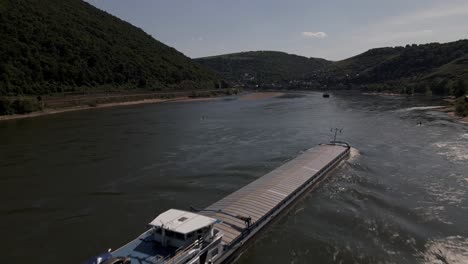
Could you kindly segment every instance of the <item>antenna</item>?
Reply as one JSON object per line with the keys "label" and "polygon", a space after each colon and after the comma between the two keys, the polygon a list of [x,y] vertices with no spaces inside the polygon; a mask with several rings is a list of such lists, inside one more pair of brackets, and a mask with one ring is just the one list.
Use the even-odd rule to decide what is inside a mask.
{"label": "antenna", "polygon": [[331,127],[330,132],[334,132],[333,142],[334,141],[336,141],[337,136],[338,132],[339,134],[343,134],[342,133],[343,128],[332,128]]}

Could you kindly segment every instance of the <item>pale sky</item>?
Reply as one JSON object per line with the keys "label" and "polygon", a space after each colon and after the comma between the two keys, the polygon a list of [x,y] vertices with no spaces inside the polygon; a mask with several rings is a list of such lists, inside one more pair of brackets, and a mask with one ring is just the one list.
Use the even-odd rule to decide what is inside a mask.
{"label": "pale sky", "polygon": [[329,0],[325,1],[303,0],[128,0],[87,0],[92,4],[140,28],[158,40],[193,58],[244,51],[261,50],[283,51],[308,57],[318,57],[333,60],[339,60],[353,56],[372,48],[388,46],[396,46],[415,43],[446,42],[468,38],[468,0]]}

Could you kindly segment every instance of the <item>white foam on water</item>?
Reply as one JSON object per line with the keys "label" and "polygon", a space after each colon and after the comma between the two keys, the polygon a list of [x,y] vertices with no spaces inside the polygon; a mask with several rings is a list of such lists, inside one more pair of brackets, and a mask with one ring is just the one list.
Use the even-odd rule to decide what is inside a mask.
{"label": "white foam on water", "polygon": [[427,206],[423,206],[414,208],[414,209],[420,216],[424,218],[424,221],[436,221],[449,225],[453,224],[453,223],[444,218],[446,214],[445,211],[445,207],[443,206],[439,206],[435,205],[431,206],[429,205],[425,205]]}
{"label": "white foam on water", "polygon": [[360,153],[358,149],[352,148],[350,150],[350,155],[348,161],[350,162],[354,162],[360,155]]}
{"label": "white foam on water", "polygon": [[420,111],[427,110],[436,109],[444,107],[445,106],[422,106],[418,107],[414,107],[404,108],[397,111],[403,112],[410,111]]}
{"label": "white foam on water", "polygon": [[[459,188],[443,186],[439,184],[433,184],[427,188],[428,192],[439,202],[447,203],[451,205],[458,205],[462,203],[462,202],[465,198],[465,194],[466,192],[464,188],[464,183],[461,181],[465,179],[460,177],[455,180],[459,183]],[[452,174],[447,177],[457,177],[457,175]]]}
{"label": "white foam on water", "polygon": [[425,247],[425,251],[417,254],[423,261],[423,263],[430,264],[464,264],[468,263],[468,239],[461,236],[451,236],[441,239],[431,240],[426,243]]}
{"label": "white foam on water", "polygon": [[467,182],[464,175],[456,173],[452,173],[444,176],[448,180],[452,182],[456,182],[456,184],[452,186],[448,186],[443,182],[438,180],[426,182],[425,187],[426,192],[431,198],[424,201],[419,201],[418,206],[415,210],[418,214],[422,216],[425,221],[438,221],[447,224],[454,224],[447,219],[447,215],[445,211],[445,206],[453,206],[458,207],[462,206],[466,198],[467,189],[466,191]]}
{"label": "white foam on water", "polygon": [[464,133],[459,136],[458,140],[454,141],[450,141],[433,143],[432,145],[438,149],[437,153],[446,157],[450,160],[453,161],[468,161],[468,133]]}
{"label": "white foam on water", "polygon": [[440,142],[438,143],[434,143],[433,145],[438,148],[440,149],[437,153],[446,157],[450,160],[455,161],[468,161],[468,144],[460,144],[460,142]]}

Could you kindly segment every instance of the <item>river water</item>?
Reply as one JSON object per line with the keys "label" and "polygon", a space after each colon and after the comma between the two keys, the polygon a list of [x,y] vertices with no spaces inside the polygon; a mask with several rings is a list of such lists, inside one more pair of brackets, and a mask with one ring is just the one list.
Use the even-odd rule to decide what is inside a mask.
{"label": "river water", "polygon": [[207,206],[263,175],[308,148],[331,139],[330,127],[344,128],[338,138],[347,141],[355,148],[350,159],[331,174],[328,180],[294,206],[288,214],[270,226],[239,258],[239,263],[468,263],[468,126],[453,121],[428,107],[442,104],[440,100],[414,97],[364,95],[353,93],[338,93],[325,100],[320,93],[289,93],[281,97],[258,100],[244,100],[238,97],[221,98],[212,101],[154,104],[72,112],[29,119],[0,122],[0,249],[5,263],[79,263],[111,247],[115,248],[134,238],[146,229],[146,224],[160,213],[170,208],[188,209],[190,205],[201,207]]}

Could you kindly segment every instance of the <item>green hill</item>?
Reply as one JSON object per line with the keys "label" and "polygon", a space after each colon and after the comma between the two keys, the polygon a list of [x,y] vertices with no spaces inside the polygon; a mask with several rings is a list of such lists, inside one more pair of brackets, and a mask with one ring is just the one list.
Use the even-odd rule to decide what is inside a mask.
{"label": "green hill", "polygon": [[392,47],[372,49],[356,56],[340,61],[332,62],[321,59],[309,58],[278,52],[245,52],[197,59],[196,61],[211,68],[225,78],[248,86],[255,85],[265,87],[264,83],[277,83],[279,87],[286,88],[317,89],[357,89],[373,91],[384,91],[402,93],[429,93],[443,95],[453,94],[454,84],[460,80],[468,82],[468,39],[442,44],[434,43],[419,45],[408,45],[404,47]]}
{"label": "green hill", "polygon": [[283,52],[267,51],[252,51],[195,59],[197,62],[210,68],[231,82],[242,84],[267,86],[283,84],[290,81],[298,79],[302,79],[309,73],[323,68],[331,63],[325,59],[308,58],[301,56],[289,54]]}
{"label": "green hill", "polygon": [[81,0],[0,0],[0,95],[37,94],[44,94],[82,90],[116,89],[166,90],[203,88],[208,89],[220,85],[220,80],[213,72],[200,66],[176,50],[163,44],[141,30]]}
{"label": "green hill", "polygon": [[361,72],[375,67],[385,60],[398,56],[400,52],[398,49],[390,48],[376,48],[363,53],[353,57],[340,61],[335,62],[331,65],[330,69],[337,71],[341,71],[346,74],[351,74],[357,72]]}
{"label": "green hill", "polygon": [[401,47],[374,49],[354,57],[333,63],[329,69],[328,77],[331,79],[333,84],[339,84],[348,83],[358,85],[372,89],[384,89],[410,93],[415,92],[426,92],[430,91],[437,94],[451,94],[454,83],[459,80],[468,80],[468,40],[462,40],[443,44],[434,43],[419,45],[408,45],[405,47]]}

